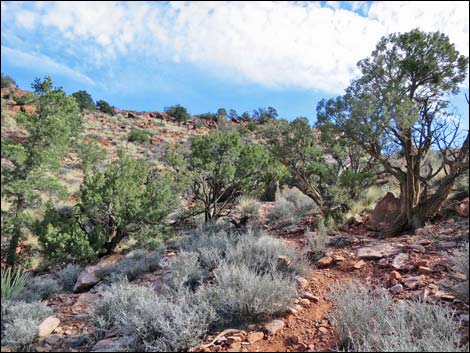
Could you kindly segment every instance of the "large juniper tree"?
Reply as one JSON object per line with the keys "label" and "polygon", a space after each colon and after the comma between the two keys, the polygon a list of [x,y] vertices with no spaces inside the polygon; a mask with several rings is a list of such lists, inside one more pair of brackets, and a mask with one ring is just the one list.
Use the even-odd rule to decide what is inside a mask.
{"label": "large juniper tree", "polygon": [[60,165],[60,159],[67,151],[72,141],[78,136],[80,127],[80,116],[78,107],[74,98],[66,95],[62,89],[54,88],[51,77],[47,77],[43,80],[36,79],[32,86],[38,96],[36,113],[32,116],[21,113],[17,115],[17,121],[27,133],[21,138],[2,138],[2,147],[1,151],[2,161],[2,196],[7,202],[9,206],[6,210],[2,208],[2,238],[9,241],[7,249],[7,261],[8,265],[15,265],[17,258],[16,251],[20,241],[31,225],[31,218],[28,209],[41,203],[41,192],[65,192],[53,174]]}
{"label": "large juniper tree", "polygon": [[[459,54],[446,35],[438,32],[428,33],[414,30],[403,34],[392,34],[381,39],[370,57],[357,63],[363,75],[352,83],[344,96],[320,102],[317,108],[319,122],[336,126],[338,134],[353,141],[369,154],[399,181],[401,210],[393,224],[384,224],[380,227],[385,235],[394,235],[405,229],[421,227],[426,219],[435,213],[446,199],[457,177],[468,170],[469,146],[469,134],[462,136],[458,126],[448,114],[449,97],[458,93],[460,85],[465,79],[468,68],[468,57]],[[439,153],[441,163],[433,170],[428,167],[425,174],[423,170],[431,153]],[[403,158],[403,163],[394,163],[397,156]]]}

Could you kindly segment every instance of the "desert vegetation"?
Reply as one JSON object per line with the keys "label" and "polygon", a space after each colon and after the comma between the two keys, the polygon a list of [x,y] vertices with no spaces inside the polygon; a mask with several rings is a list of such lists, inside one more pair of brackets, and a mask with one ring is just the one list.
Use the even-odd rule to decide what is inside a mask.
{"label": "desert vegetation", "polygon": [[163,112],[123,111],[81,89],[69,95],[48,77],[34,79],[31,93],[19,89],[12,78],[2,74],[2,180],[1,245],[2,349],[13,351],[196,351],[316,350],[369,351],[468,351],[468,261],[468,201],[469,137],[449,115],[449,97],[458,93],[468,71],[468,58],[458,52],[445,34],[414,31],[383,36],[370,56],[358,62],[359,75],[340,97],[319,101],[316,122],[313,126],[306,116],[287,121],[271,106],[241,113],[225,108],[194,116],[182,104],[165,107]]}

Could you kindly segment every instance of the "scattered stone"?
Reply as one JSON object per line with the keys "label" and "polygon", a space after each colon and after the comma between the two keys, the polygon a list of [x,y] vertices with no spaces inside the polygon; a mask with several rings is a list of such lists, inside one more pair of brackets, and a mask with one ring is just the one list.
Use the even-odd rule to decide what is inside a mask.
{"label": "scattered stone", "polygon": [[418,268],[418,272],[422,274],[431,274],[433,272],[431,268],[424,266],[419,266]]}
{"label": "scattered stone", "polygon": [[298,288],[304,289],[308,287],[308,282],[305,278],[298,276],[296,276],[295,279],[296,284]]}
{"label": "scattered stone", "polygon": [[230,345],[231,345],[236,342],[241,342],[242,340],[242,338],[238,336],[229,336],[226,338],[226,342]]}
{"label": "scattered stone", "polygon": [[288,340],[290,344],[295,345],[299,344],[300,340],[299,336],[295,335],[293,335],[289,337]]}
{"label": "scattered stone", "polygon": [[400,253],[394,258],[391,265],[394,269],[399,270],[403,270],[407,268],[407,261],[409,260],[409,256],[408,255],[404,253]]}
{"label": "scattered stone", "polygon": [[333,260],[336,262],[341,262],[345,260],[345,258],[343,256],[339,255],[332,255]]}
{"label": "scattered stone", "polygon": [[381,268],[385,268],[389,266],[389,264],[388,259],[384,258],[382,259],[380,259],[377,263],[378,267]]}
{"label": "scattered stone", "polygon": [[402,248],[403,248],[403,244],[386,243],[379,243],[379,244],[363,247],[358,249],[356,254],[358,258],[363,259],[378,260],[382,258],[395,255],[401,252]]}
{"label": "scattered stone", "polygon": [[404,282],[404,286],[410,289],[416,289],[416,288],[421,286],[424,285],[424,281],[425,277],[422,275],[418,276],[411,276],[405,279]]}
{"label": "scattered stone", "polygon": [[403,288],[404,287],[400,284],[397,284],[390,288],[390,292],[393,294],[398,294],[402,292]]}
{"label": "scattered stone", "polygon": [[446,301],[453,301],[455,298],[456,297],[446,292],[441,291],[437,291],[434,296],[438,299]]}
{"label": "scattered stone", "polygon": [[302,305],[306,306],[310,305],[310,300],[305,298],[304,298],[300,299],[301,306]]}
{"label": "scattered stone", "polygon": [[62,339],[62,337],[60,335],[56,334],[52,335],[51,335],[45,338],[45,342],[50,345],[52,346],[56,346]]}
{"label": "scattered stone", "polygon": [[390,274],[390,278],[393,280],[401,281],[402,279],[402,278],[401,274],[397,271],[391,271]]}
{"label": "scattered stone", "polygon": [[355,269],[360,269],[366,265],[366,262],[362,260],[360,260],[354,264],[353,267]]}
{"label": "scattered stone", "polygon": [[317,261],[317,265],[321,268],[327,267],[333,263],[333,258],[328,256],[322,258]]}
{"label": "scattered stone", "polygon": [[81,312],[88,311],[88,309],[100,298],[99,294],[91,293],[82,293],[78,298],[74,304],[73,303],[72,310],[74,312]]}
{"label": "scattered stone", "polygon": [[421,239],[415,242],[416,245],[420,245],[425,247],[430,245],[431,243],[432,242],[428,239]]}
{"label": "scattered stone", "polygon": [[38,336],[40,339],[48,336],[59,326],[60,322],[58,318],[51,316],[41,322],[38,327]]}
{"label": "scattered stone", "polygon": [[137,339],[133,336],[129,336],[125,337],[116,337],[102,340],[97,342],[93,347],[91,352],[111,352],[126,351],[129,346],[133,344]]}
{"label": "scattered stone", "polygon": [[306,292],[302,294],[302,297],[307,299],[313,302],[313,303],[317,303],[319,300],[319,298],[311,293],[310,292]]}
{"label": "scattered stone", "polygon": [[255,324],[250,324],[247,326],[247,330],[250,331],[256,331],[257,327]]}
{"label": "scattered stone", "polygon": [[469,215],[469,198],[467,197],[458,205],[456,206],[456,210],[460,217],[468,217]]}
{"label": "scattered stone", "polygon": [[426,251],[425,247],[422,245],[416,244],[412,244],[414,245],[410,245],[409,248],[413,251],[421,253],[425,253]]}
{"label": "scattered stone", "polygon": [[447,249],[452,248],[453,248],[457,247],[457,243],[453,241],[441,241],[439,244],[440,247],[443,248]]}
{"label": "scattered stone", "polygon": [[421,259],[415,262],[415,266],[419,267],[422,266],[428,267],[429,265],[429,261],[424,259]]}
{"label": "scattered stone", "polygon": [[253,332],[248,334],[247,341],[251,344],[261,340],[264,338],[264,333],[262,332]]}
{"label": "scattered stone", "polygon": [[265,325],[264,327],[268,335],[271,336],[275,335],[278,332],[284,328],[285,324],[282,320],[273,320],[273,321]]}
{"label": "scattered stone", "polygon": [[361,215],[357,214],[355,214],[352,218],[353,221],[357,224],[363,224],[364,222],[364,221]]}
{"label": "scattered stone", "polygon": [[319,329],[318,329],[321,333],[326,334],[328,334],[328,330],[324,327],[319,327]]}
{"label": "scattered stone", "polygon": [[429,290],[425,288],[426,289],[424,289],[420,292],[419,296],[418,296],[421,301],[426,301],[428,298],[430,294],[430,291]]}

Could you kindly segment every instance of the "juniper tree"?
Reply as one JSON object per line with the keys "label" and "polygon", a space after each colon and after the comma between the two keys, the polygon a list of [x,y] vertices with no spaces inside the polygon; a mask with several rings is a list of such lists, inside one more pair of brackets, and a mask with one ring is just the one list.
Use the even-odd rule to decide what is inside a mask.
{"label": "juniper tree", "polygon": [[9,242],[6,261],[10,265],[14,265],[17,260],[16,250],[26,231],[31,228],[31,217],[27,210],[40,204],[42,191],[64,195],[65,191],[55,177],[55,173],[60,165],[60,158],[64,156],[72,142],[77,138],[81,125],[78,107],[74,98],[67,96],[62,89],[54,88],[51,77],[47,77],[43,80],[36,79],[33,86],[38,96],[35,116],[19,113],[16,121],[27,131],[23,139],[2,138],[2,147],[1,151],[2,159],[9,162],[2,165],[2,197],[8,202],[9,206],[7,210],[2,209],[2,234]]}
{"label": "juniper tree", "polygon": [[188,161],[188,168],[186,172],[190,174],[191,184],[191,190],[197,203],[201,204],[206,222],[216,219],[229,214],[228,207],[241,193],[255,191],[263,184],[263,174],[267,165],[269,157],[262,146],[255,144],[250,144],[242,140],[238,133],[225,133],[216,131],[204,136],[196,136],[191,139],[191,151]]}
{"label": "juniper tree", "polygon": [[103,172],[96,171],[86,176],[80,188],[78,201],[72,214],[62,216],[51,210],[43,222],[37,226],[40,239],[49,255],[59,259],[68,253],[78,259],[88,260],[92,256],[101,256],[113,253],[118,245],[125,239],[132,235],[156,235],[159,226],[163,225],[168,214],[176,208],[178,200],[170,175],[166,173],[162,173],[150,168],[144,160],[135,160],[120,152],[117,160],[109,163]]}
{"label": "juniper tree", "polygon": [[[434,215],[447,197],[457,177],[469,169],[469,134],[463,135],[448,112],[449,97],[459,92],[459,87],[465,79],[468,68],[468,57],[459,54],[446,35],[438,32],[430,33],[414,30],[403,34],[392,34],[381,39],[369,58],[359,61],[358,66],[363,74],[349,86],[344,96],[320,102],[317,109],[319,121],[336,127],[337,133],[355,143],[371,156],[389,173],[398,180],[400,187],[400,213],[393,224],[382,225],[381,229],[385,235],[394,235],[408,228],[414,229],[423,225],[426,219]],[[423,168],[432,153],[440,154],[440,164],[424,173]],[[398,156],[402,158],[401,165],[392,160]]]}

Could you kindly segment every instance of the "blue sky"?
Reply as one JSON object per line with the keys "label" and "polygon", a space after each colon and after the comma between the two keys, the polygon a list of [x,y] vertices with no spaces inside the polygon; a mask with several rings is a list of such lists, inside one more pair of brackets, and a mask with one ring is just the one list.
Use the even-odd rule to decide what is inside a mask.
{"label": "blue sky", "polygon": [[[95,100],[103,99],[122,109],[155,111],[174,104],[183,104],[194,114],[215,111],[220,107],[236,109],[240,113],[260,107],[274,106],[281,116],[290,119],[304,115],[314,122],[316,104],[321,99],[340,95],[351,80],[358,75],[357,61],[369,55],[381,36],[394,32],[402,32],[418,27],[427,31],[442,30],[463,54],[469,55],[469,2],[313,2],[219,2],[215,3],[169,2],[105,3],[77,2],[15,2],[3,1],[1,14],[1,70],[15,79],[21,88],[28,89],[34,77],[48,74],[69,93],[82,89],[89,91]],[[468,107],[462,94],[452,100],[455,112],[463,117],[463,128],[468,128]],[[461,92],[469,92],[467,80]]]}

